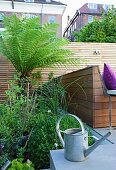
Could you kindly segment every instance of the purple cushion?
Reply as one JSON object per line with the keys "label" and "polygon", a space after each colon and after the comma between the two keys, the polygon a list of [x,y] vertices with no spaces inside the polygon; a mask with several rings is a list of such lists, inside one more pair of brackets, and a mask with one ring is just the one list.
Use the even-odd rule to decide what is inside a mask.
{"label": "purple cushion", "polygon": [[116,90],[116,74],[112,68],[111,69],[110,65],[104,63],[103,79],[106,86],[108,90]]}

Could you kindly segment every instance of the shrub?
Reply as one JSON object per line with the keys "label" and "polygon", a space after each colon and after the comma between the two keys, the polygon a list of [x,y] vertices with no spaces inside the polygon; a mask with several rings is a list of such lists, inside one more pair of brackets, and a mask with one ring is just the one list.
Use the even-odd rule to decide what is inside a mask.
{"label": "shrub", "polygon": [[[30,133],[32,129],[32,131],[31,135],[29,139],[28,144],[24,150],[24,151],[29,153],[30,155],[30,159],[34,164],[36,168],[45,168],[49,167],[49,151],[53,149],[55,149],[54,144],[57,143],[59,144],[59,148],[61,148],[61,145],[57,137],[57,135],[55,131],[56,124],[57,118],[58,120],[59,115],[54,114],[45,112],[44,113],[40,112],[36,114],[28,114],[30,113],[25,114],[17,113],[11,114],[11,115],[7,113],[3,115],[1,113],[0,118],[0,134],[1,138],[0,142],[4,143],[5,147],[4,149],[4,153],[7,153],[9,159],[13,159],[17,157],[18,157],[19,151],[16,145],[20,143],[19,142],[23,135],[24,131],[28,131]],[[67,120],[63,122],[63,128],[67,129],[67,125],[72,125],[72,121],[71,123],[70,120],[68,124]],[[77,122],[75,122],[75,126],[77,126]],[[74,122],[73,125],[74,127]]]}
{"label": "shrub", "polygon": [[84,42],[99,42],[104,43],[102,42],[109,43],[116,43],[116,24],[115,26],[116,20],[116,8],[111,8],[113,9],[108,10],[107,14],[103,14],[102,18],[101,20],[97,20],[97,19],[87,25],[80,30],[80,32],[74,32],[74,35],[77,40],[77,41]]}
{"label": "shrub", "polygon": [[[11,160],[18,158],[22,158],[22,156],[24,160],[30,159],[34,165],[36,169],[44,168],[48,168],[50,163],[49,158],[49,153],[51,149],[56,149],[54,145],[56,143],[58,143],[58,148],[62,148],[62,147],[55,131],[56,127],[56,123],[58,119],[62,113],[60,108],[62,103],[60,103],[61,97],[64,98],[65,94],[65,91],[59,83],[57,86],[57,82],[53,81],[44,85],[38,92],[39,97],[38,104],[34,97],[25,96],[21,94],[22,88],[11,82],[12,84],[11,88],[7,91],[7,95],[9,100],[4,104],[0,105],[1,110],[0,117],[0,144],[4,145],[3,152],[2,156],[0,155],[1,164],[6,161],[2,158],[7,158]],[[66,130],[64,129],[79,127],[79,125],[75,119],[70,117],[65,117],[61,122],[61,130]],[[48,101],[50,97],[52,100]]]}
{"label": "shrub", "polygon": [[[62,148],[62,147],[58,138],[55,130],[56,128],[56,123],[60,115],[56,114],[48,113],[40,113],[34,116],[32,121],[33,127],[33,131],[28,144],[28,151],[31,152],[31,159],[34,164],[38,166],[38,168],[48,168],[49,166],[49,154],[50,150],[55,149],[55,148],[54,144],[56,143],[58,144],[58,148]],[[70,127],[78,127],[78,124],[76,120],[69,118],[67,118],[63,120],[61,124],[62,125],[61,127],[62,129],[66,129]]]}

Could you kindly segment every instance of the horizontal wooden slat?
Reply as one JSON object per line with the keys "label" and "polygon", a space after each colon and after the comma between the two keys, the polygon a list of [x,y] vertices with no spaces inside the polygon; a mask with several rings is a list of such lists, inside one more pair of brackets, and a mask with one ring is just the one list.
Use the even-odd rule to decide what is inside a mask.
{"label": "horizontal wooden slat", "polygon": [[[94,99],[95,99],[95,102],[107,102],[108,104],[109,100],[109,97],[104,95],[101,96],[101,95],[98,96],[97,94]],[[112,95],[111,99],[112,101],[116,101],[116,97],[113,97]]]}
{"label": "horizontal wooden slat", "polygon": [[[73,113],[73,110],[75,108],[75,115],[78,111],[78,115],[83,118],[85,122],[94,127],[103,127],[108,126],[108,122],[107,121],[109,112],[108,109],[108,104],[109,100],[108,96],[105,96],[103,84],[101,76],[99,73],[99,68],[95,65],[98,65],[102,75],[104,63],[109,63],[116,72],[116,43],[82,43],[72,42],[65,46],[64,48],[69,49],[74,53],[68,58],[75,58],[76,60],[81,59],[82,61],[80,65],[68,63],[66,64],[56,64],[50,68],[38,68],[33,71],[33,72],[40,71],[42,72],[42,78],[37,80],[41,83],[48,81],[48,73],[52,72],[54,73],[54,77],[58,77],[63,75],[62,80],[63,85],[68,86],[66,85],[72,83],[69,87],[67,89],[68,95],[71,97],[73,94],[73,97],[70,102],[76,102],[77,107],[76,108],[75,107],[75,105],[69,106]],[[8,81],[12,79],[15,72],[15,70],[13,66],[5,57],[1,56],[0,57],[0,101],[3,101],[5,98],[5,90],[8,89]],[[116,98],[112,96],[113,106],[113,116],[115,116],[115,110]],[[94,54],[95,50],[97,50],[101,53],[98,55]],[[78,79],[79,80],[75,82],[77,83],[73,83],[72,82]],[[83,87],[81,89],[79,85]],[[115,123],[112,124],[115,125]]]}

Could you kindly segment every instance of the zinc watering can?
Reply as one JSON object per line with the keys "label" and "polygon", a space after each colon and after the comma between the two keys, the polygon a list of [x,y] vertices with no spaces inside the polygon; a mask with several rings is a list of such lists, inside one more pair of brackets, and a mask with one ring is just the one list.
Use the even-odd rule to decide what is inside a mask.
{"label": "zinc watering can", "polygon": [[[70,114],[66,114],[62,116],[61,116],[58,121],[56,127],[56,131],[57,133],[63,148],[64,148],[64,156],[67,160],[76,162],[77,161],[81,161],[85,160],[88,155],[97,147],[101,144],[101,142],[105,140],[107,137],[111,135],[111,132],[109,132],[99,140],[94,143],[90,148],[88,145],[88,132],[86,131],[82,122],[77,116]],[[60,130],[59,126],[61,121],[64,116],[70,116],[75,118],[79,123],[81,128],[75,128],[67,129],[64,131]],[[62,137],[61,133],[64,133],[64,140]]]}

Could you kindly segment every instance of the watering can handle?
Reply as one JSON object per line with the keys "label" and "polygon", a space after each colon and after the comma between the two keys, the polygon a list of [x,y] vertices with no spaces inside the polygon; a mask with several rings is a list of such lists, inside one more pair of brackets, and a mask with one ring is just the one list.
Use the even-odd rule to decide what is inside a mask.
{"label": "watering can handle", "polygon": [[76,115],[68,114],[64,114],[64,115],[60,117],[57,123],[56,127],[56,131],[60,140],[63,147],[64,149],[64,141],[62,137],[61,132],[65,132],[63,131],[61,131],[60,128],[60,123],[63,117],[65,116],[69,116],[73,117],[80,123],[82,131],[82,134],[84,134],[85,130],[82,122]]}

